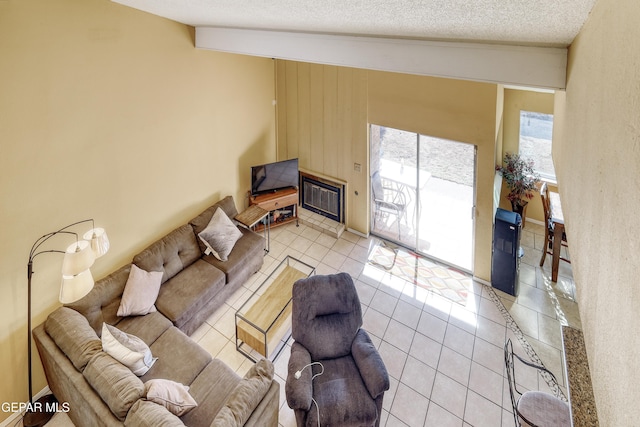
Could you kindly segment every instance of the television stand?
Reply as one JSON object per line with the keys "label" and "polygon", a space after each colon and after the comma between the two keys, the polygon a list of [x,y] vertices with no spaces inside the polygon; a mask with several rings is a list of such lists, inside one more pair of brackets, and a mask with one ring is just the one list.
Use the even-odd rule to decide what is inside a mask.
{"label": "television stand", "polygon": [[[295,221],[297,226],[299,226],[297,209],[299,201],[298,188],[291,188],[253,196],[249,194],[249,205],[256,205],[269,212],[270,227],[274,227],[290,223]],[[255,227],[255,231],[263,231],[264,225],[259,223]]]}

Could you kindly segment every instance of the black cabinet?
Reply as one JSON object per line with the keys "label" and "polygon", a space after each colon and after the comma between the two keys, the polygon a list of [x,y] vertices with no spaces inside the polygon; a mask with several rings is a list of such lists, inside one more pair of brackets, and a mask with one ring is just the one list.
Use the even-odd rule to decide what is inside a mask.
{"label": "black cabinet", "polygon": [[520,260],[524,253],[520,246],[520,242],[522,226],[522,220],[520,215],[514,212],[508,211],[498,208],[495,217],[493,238],[492,261],[492,275],[491,279],[493,287],[516,297],[518,293],[519,264]]}

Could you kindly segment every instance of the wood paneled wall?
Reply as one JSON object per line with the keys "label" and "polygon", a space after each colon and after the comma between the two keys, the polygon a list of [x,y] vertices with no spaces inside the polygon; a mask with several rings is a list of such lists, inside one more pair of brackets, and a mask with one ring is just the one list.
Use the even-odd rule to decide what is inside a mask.
{"label": "wood paneled wall", "polygon": [[[373,123],[469,143],[477,146],[477,177],[476,224],[474,240],[474,274],[481,279],[490,281],[495,146],[497,133],[498,97],[503,89],[493,84],[311,64],[289,61],[277,61],[276,75],[277,111],[277,156],[279,160],[299,157],[301,168],[347,181],[347,227],[364,234],[369,233],[369,157],[368,124]],[[360,173],[354,170],[354,163],[360,164]]]}
{"label": "wood paneled wall", "polygon": [[[367,72],[362,70],[289,61],[277,61],[276,71],[277,115],[277,160],[298,158],[301,168],[348,182],[346,194],[346,226],[351,229],[366,234],[369,226],[367,165],[368,151],[367,100]],[[360,164],[360,172],[356,171],[355,164]]]}

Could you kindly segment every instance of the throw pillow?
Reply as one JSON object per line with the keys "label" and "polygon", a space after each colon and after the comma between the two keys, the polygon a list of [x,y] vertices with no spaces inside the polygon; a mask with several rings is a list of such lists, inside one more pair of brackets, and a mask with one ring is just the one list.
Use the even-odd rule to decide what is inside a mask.
{"label": "throw pillow", "polygon": [[141,269],[132,263],[130,272],[117,313],[117,316],[145,315],[156,311],[155,304],[160,288],[163,272],[148,272]]}
{"label": "throw pillow", "polygon": [[102,347],[105,352],[118,361],[129,368],[135,375],[140,376],[144,375],[153,365],[157,359],[153,357],[149,347],[143,340],[133,335],[125,333],[113,326],[103,323],[102,336]]}
{"label": "throw pillow", "polygon": [[238,239],[242,236],[242,232],[233,223],[222,209],[218,207],[207,227],[197,235],[207,247],[205,254],[213,254],[219,261],[227,261],[229,255]]}
{"label": "throw pillow", "polygon": [[189,387],[177,382],[166,379],[153,379],[145,382],[145,395],[148,400],[163,406],[167,408],[172,413],[179,417],[185,414],[197,406],[197,403],[189,393]]}

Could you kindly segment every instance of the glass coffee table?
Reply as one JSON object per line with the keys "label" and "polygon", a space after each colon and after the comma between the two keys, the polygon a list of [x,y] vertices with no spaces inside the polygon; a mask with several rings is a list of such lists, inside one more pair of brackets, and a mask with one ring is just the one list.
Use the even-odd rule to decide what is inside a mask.
{"label": "glass coffee table", "polygon": [[291,334],[291,322],[292,288],[294,283],[299,279],[311,276],[316,271],[314,267],[288,255],[245,302],[235,314],[236,344],[236,350],[255,362],[262,356],[273,361],[279,354],[284,347]]}

